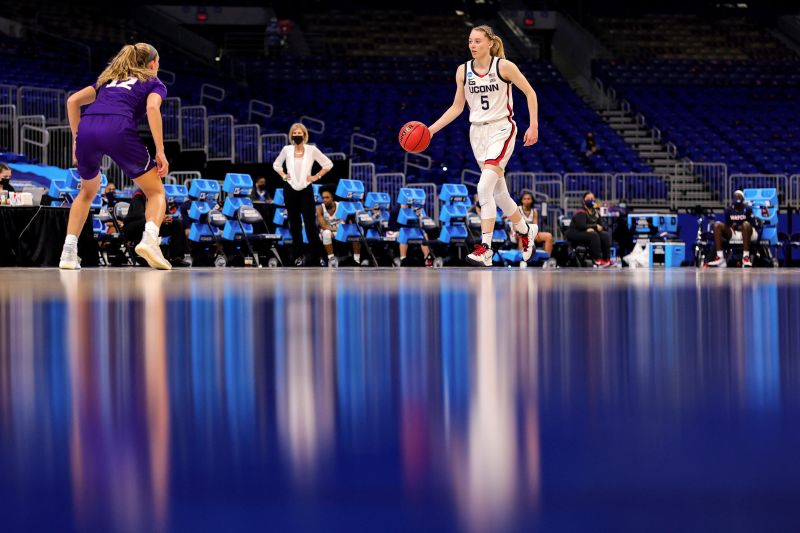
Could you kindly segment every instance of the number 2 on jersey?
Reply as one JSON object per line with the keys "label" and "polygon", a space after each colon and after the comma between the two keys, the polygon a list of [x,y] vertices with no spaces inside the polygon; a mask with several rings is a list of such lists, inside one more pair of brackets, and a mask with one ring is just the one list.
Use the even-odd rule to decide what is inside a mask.
{"label": "number 2 on jersey", "polygon": [[132,90],[132,86],[138,81],[136,77],[132,77],[126,80],[114,80],[109,83],[106,87],[112,88],[116,87],[123,88],[128,90]]}

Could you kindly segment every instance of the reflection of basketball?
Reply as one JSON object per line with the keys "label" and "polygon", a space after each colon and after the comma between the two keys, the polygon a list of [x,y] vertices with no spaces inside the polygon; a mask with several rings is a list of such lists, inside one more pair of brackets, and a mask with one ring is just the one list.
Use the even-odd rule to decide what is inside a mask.
{"label": "reflection of basketball", "polygon": [[403,149],[412,153],[418,153],[423,151],[428,148],[431,138],[430,132],[426,125],[416,121],[410,121],[403,126],[399,134],[399,142]]}

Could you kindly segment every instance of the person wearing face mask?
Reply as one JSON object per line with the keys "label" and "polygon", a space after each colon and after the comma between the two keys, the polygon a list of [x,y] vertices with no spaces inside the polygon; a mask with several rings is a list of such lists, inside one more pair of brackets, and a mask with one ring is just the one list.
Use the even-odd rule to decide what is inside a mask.
{"label": "person wearing face mask", "polygon": [[258,202],[271,203],[272,199],[266,189],[266,178],[262,176],[256,177],[255,185],[251,191],[250,197],[253,202]]}
{"label": "person wearing face mask", "polygon": [[11,170],[5,163],[0,163],[0,191],[16,192],[12,185],[11,187],[10,181],[11,175]]}
{"label": "person wearing face mask", "polygon": [[102,201],[104,205],[112,209],[116,203],[116,187],[114,183],[108,183],[108,184],[102,197]]}
{"label": "person wearing face mask", "polygon": [[589,191],[584,194],[584,207],[573,215],[566,236],[568,241],[573,245],[584,245],[588,246],[595,267],[604,268],[611,266],[610,255],[611,237],[606,228],[596,207],[596,201],[593,193]]}
{"label": "person wearing face mask", "polygon": [[716,221],[714,225],[714,233],[716,257],[707,263],[707,267],[727,268],[727,262],[724,256],[723,247],[724,242],[742,242],[743,248],[742,268],[751,268],[750,245],[752,241],[758,239],[753,216],[752,208],[746,204],[744,194],[740,189],[734,192],[732,204],[725,211],[725,222]]}
{"label": "person wearing face mask", "polygon": [[[302,223],[306,226],[306,234],[312,253],[319,261],[327,255],[320,239],[316,219],[316,208],[313,191],[311,184],[320,180],[334,165],[316,146],[308,144],[308,131],[303,124],[295,123],[290,129],[290,136],[291,143],[282,150],[274,162],[273,167],[284,181],[284,197],[292,239],[292,246],[296,266],[303,266],[305,262],[302,251],[303,242]],[[311,168],[316,161],[322,168],[317,174],[311,176]]]}

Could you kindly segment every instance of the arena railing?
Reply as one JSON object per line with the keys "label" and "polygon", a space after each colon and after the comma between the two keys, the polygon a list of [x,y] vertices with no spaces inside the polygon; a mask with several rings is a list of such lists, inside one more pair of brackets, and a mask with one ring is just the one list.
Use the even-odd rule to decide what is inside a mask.
{"label": "arena railing", "polygon": [[417,154],[406,152],[404,158],[404,169],[403,174],[408,177],[408,168],[415,168],[421,170],[430,170],[432,166],[432,158],[424,154]]}
{"label": "arena railing", "polygon": [[266,102],[255,99],[249,101],[248,110],[248,122],[254,124],[259,124],[261,127],[266,128],[270,118],[274,117],[274,106]]}
{"label": "arena railing", "polygon": [[654,203],[657,201],[662,201],[664,205],[668,205],[670,196],[670,184],[667,176],[653,173],[619,173],[614,175],[614,196],[619,200],[624,199],[630,202],[647,202]]}
{"label": "arena railing", "polygon": [[563,178],[564,189],[567,193],[576,192],[585,193],[587,190],[593,192],[599,201],[606,201],[611,202],[617,200],[614,184],[614,178],[613,174],[607,173],[564,173]]}
{"label": "arena railing", "polygon": [[20,131],[20,145],[22,152],[26,154],[30,158],[38,160],[41,164],[48,165],[48,155],[49,133],[44,127],[38,127],[30,125],[23,125]]}
{"label": "arena railing", "polygon": [[18,147],[17,137],[17,124],[16,105],[7,104],[5,105],[0,105],[0,151],[17,151]]}
{"label": "arena railing", "polygon": [[309,132],[317,134],[323,134],[325,130],[325,121],[309,116],[304,115],[300,117],[299,122],[306,126]]}
{"label": "arena railing", "polygon": [[749,188],[773,188],[777,189],[779,200],[782,203],[790,201],[789,177],[785,174],[731,174],[729,178],[729,183],[728,190],[730,196],[726,198],[726,203],[730,203],[734,191]]}
{"label": "arena railing", "polygon": [[206,151],[208,147],[208,134],[207,111],[205,106],[199,105],[197,106],[182,106],[180,110],[181,134],[181,147],[182,151]]}
{"label": "arena railing", "polygon": [[371,153],[377,152],[377,139],[369,136],[358,133],[354,133],[351,135],[350,146],[350,156],[356,155],[354,154],[356,149]]}
{"label": "arena railing", "polygon": [[16,97],[17,112],[21,115],[43,115],[47,125],[61,125],[65,123],[66,119],[66,94],[65,90],[28,86],[22,86],[18,88]]}
{"label": "arena railing", "polygon": [[233,127],[234,149],[234,162],[240,164],[246,164],[261,163],[263,159],[263,153],[261,139],[261,129],[259,125],[255,124],[242,124]]}
{"label": "arena railing", "polygon": [[288,143],[288,135],[284,133],[273,133],[269,134],[261,134],[262,156],[262,161],[266,163],[270,163],[276,159],[280,152]]}
{"label": "arena railing", "polygon": [[70,126],[50,126],[46,128],[49,133],[48,156],[47,160],[49,165],[55,166],[61,168],[69,168],[73,166],[72,155],[72,135]]}
{"label": "arena railing", "polygon": [[212,161],[229,161],[233,164],[235,155],[234,150],[234,116],[227,114],[221,115],[212,115],[207,118],[208,145],[207,154],[207,160]]}
{"label": "arena railing", "polygon": [[364,184],[365,190],[373,192],[377,192],[375,189],[375,182],[376,168],[373,162],[363,162],[361,163],[351,163],[350,168],[349,179],[358,180]]}
{"label": "arena railing", "polygon": [[15,131],[16,129],[14,152],[21,152],[21,145],[20,141],[21,137],[21,129],[26,125],[28,125],[43,129],[46,129],[46,118],[42,115],[17,115],[15,119]]}
{"label": "arena railing", "polygon": [[374,176],[373,192],[384,192],[389,194],[392,202],[396,202],[400,189],[406,186],[406,176],[402,173],[379,173]]}
{"label": "arena railing", "polygon": [[795,209],[800,209],[800,174],[795,174],[790,176],[789,181],[789,193],[788,204],[792,206]]}
{"label": "arena railing", "polygon": [[201,85],[200,96],[200,104],[207,107],[212,103],[220,103],[226,98],[226,91],[224,88],[214,85],[205,83]]}

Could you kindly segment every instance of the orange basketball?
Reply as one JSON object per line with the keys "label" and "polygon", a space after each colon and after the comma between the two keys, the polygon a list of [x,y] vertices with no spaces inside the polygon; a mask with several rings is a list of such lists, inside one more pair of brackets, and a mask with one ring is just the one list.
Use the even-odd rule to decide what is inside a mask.
{"label": "orange basketball", "polygon": [[417,121],[410,121],[403,126],[399,134],[399,142],[402,148],[407,151],[413,153],[419,153],[428,148],[431,138],[430,132],[427,126]]}

